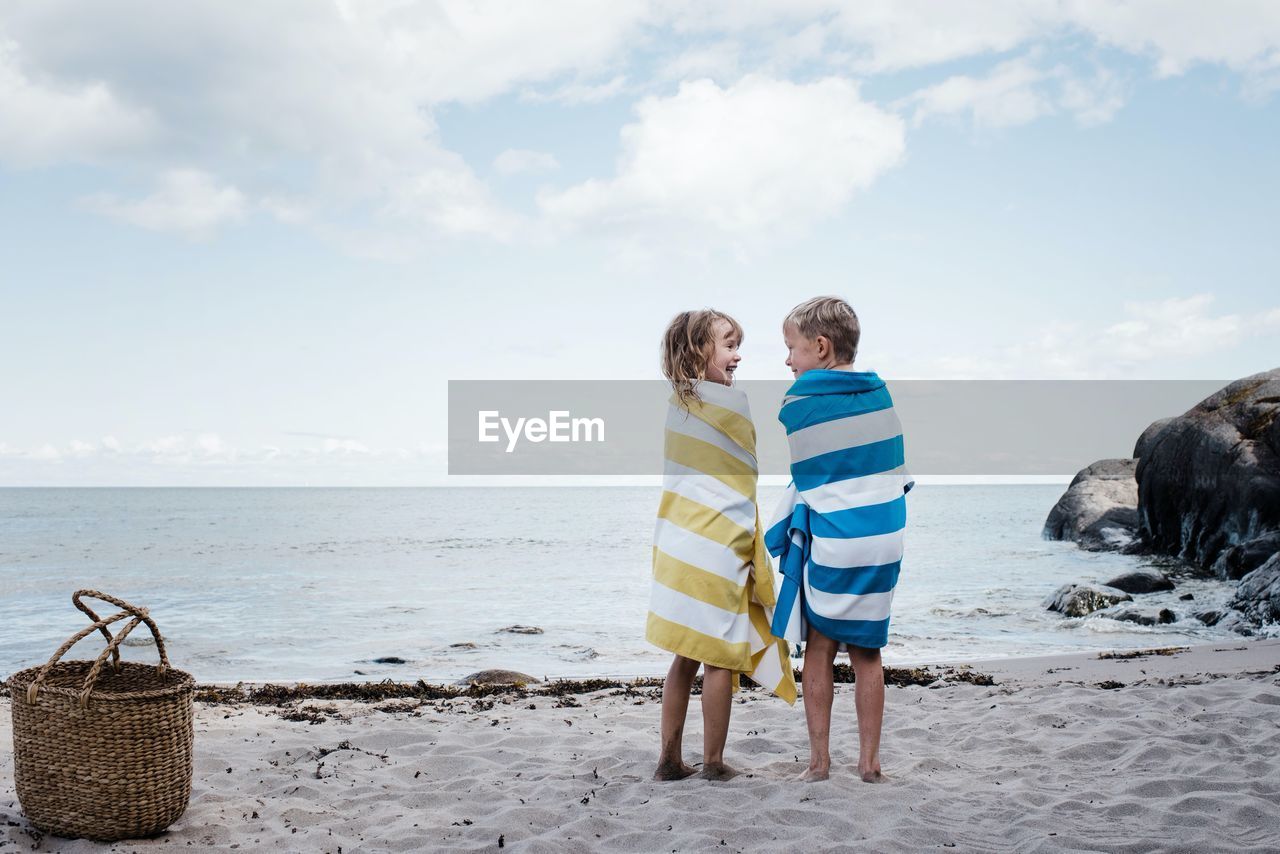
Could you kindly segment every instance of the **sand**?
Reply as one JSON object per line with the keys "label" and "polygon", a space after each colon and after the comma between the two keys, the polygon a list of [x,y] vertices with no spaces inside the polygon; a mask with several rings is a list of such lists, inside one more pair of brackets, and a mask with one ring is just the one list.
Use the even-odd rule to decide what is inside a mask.
{"label": "sand", "polygon": [[[306,701],[321,723],[282,719],[298,709],[198,703],[195,787],[188,812],[160,838],[105,845],[43,837],[24,820],[13,790],[9,700],[0,705],[0,850],[139,851],[218,848],[347,852],[383,850],[648,851],[911,851],[947,849],[966,851],[1274,851],[1280,848],[1280,639],[1189,648],[1175,654],[1099,660],[1094,653],[974,663],[973,669],[995,677],[994,687],[951,681],[888,689],[882,761],[890,783],[870,786],[856,779],[853,686],[837,686],[833,740],[835,767],[828,783],[794,783],[807,755],[803,712],[753,689],[737,698],[726,758],[745,772],[728,783],[653,783],[659,706],[654,689],[602,691],[561,700],[549,696],[375,703]],[[686,740],[686,759],[697,760],[702,729],[694,700]]]}

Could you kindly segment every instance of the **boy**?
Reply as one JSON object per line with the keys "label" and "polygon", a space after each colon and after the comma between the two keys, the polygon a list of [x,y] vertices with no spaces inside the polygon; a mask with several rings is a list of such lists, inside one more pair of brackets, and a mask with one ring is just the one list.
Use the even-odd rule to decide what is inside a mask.
{"label": "boy", "polygon": [[854,372],[853,365],[860,336],[859,320],[847,301],[834,297],[818,297],[796,306],[782,324],[788,353],[787,364],[796,379],[783,402],[779,417],[786,429],[791,450],[792,482],[766,537],[767,548],[778,560],[783,578],[773,625],[774,634],[793,642],[806,641],[802,688],[812,755],[803,780],[826,780],[830,772],[829,732],[833,694],[833,663],[838,650],[848,650],[855,675],[855,703],[859,736],[858,773],[864,782],[884,782],[878,751],[883,718],[884,686],[880,650],[887,642],[890,605],[901,565],[906,493],[914,484],[904,466],[902,430],[884,382],[873,372]]}

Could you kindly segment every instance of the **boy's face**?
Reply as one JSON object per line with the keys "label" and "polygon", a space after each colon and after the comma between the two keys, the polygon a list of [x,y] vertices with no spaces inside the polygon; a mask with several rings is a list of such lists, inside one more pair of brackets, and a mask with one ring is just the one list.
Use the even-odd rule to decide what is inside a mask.
{"label": "boy's face", "polygon": [[734,373],[741,358],[739,351],[740,342],[731,325],[726,320],[717,320],[714,329],[715,348],[707,366],[707,379],[725,385],[732,385]]}
{"label": "boy's face", "polygon": [[786,364],[797,378],[809,370],[827,367],[830,360],[830,345],[825,337],[820,336],[815,340],[804,337],[794,325],[784,323],[783,328],[784,340],[788,350]]}

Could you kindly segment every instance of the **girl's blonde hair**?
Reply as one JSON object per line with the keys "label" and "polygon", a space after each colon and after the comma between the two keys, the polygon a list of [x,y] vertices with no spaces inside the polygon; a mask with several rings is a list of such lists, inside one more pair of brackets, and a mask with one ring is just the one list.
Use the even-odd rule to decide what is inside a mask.
{"label": "girl's blonde hair", "polygon": [[696,382],[706,379],[707,368],[716,347],[715,328],[718,321],[727,322],[741,345],[744,335],[741,325],[729,315],[710,309],[681,312],[669,324],[663,337],[661,349],[661,365],[663,374],[670,382],[681,406],[687,409],[693,401],[699,400],[695,387]]}

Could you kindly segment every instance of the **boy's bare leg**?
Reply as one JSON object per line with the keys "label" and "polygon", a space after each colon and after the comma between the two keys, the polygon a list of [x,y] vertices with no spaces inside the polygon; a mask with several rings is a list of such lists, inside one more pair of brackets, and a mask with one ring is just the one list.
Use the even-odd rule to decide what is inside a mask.
{"label": "boy's bare leg", "polygon": [[838,643],[810,627],[804,657],[802,680],[804,705],[810,743],[810,760],[808,769],[800,779],[807,781],[827,780],[830,772],[830,727],[833,698],[833,665]]}
{"label": "boy's bare leg", "polygon": [[698,661],[676,655],[664,682],[661,721],[661,752],[654,779],[659,781],[678,780],[695,774],[695,769],[684,762],[682,756],[682,737],[692,685],[700,665]]}
{"label": "boy's bare leg", "polygon": [[855,701],[859,738],[858,772],[864,782],[877,783],[887,781],[880,768],[879,748],[884,714],[884,677],[880,649],[858,647],[850,645],[849,649],[851,662],[855,676]]}
{"label": "boy's bare leg", "polygon": [[704,723],[704,765],[700,776],[705,779],[718,780],[727,780],[737,775],[737,771],[725,764],[723,754],[727,737],[732,705],[732,672],[726,669],[707,665],[704,672],[702,704]]}

